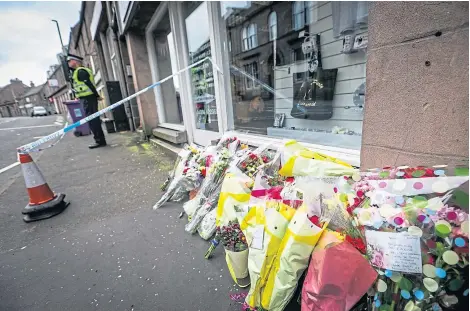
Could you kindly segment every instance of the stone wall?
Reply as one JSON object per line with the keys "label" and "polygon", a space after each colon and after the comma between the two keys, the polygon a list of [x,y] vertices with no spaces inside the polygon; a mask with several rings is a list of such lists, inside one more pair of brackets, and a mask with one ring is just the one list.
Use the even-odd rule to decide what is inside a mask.
{"label": "stone wall", "polygon": [[363,138],[361,156],[361,167],[366,168],[399,165],[468,164],[469,147],[468,124],[469,107],[468,18],[468,2],[375,2],[370,5],[369,18],[369,44],[367,61],[365,114],[363,128]]}

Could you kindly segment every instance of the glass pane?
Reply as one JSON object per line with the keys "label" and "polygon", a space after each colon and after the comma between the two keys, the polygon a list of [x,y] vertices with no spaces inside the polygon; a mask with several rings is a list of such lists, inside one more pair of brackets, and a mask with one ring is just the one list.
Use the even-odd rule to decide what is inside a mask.
{"label": "glass pane", "polygon": [[[178,71],[177,69],[175,48],[173,40],[173,35],[171,31],[170,21],[167,13],[162,21],[158,25],[154,33],[156,45],[157,62],[158,66],[158,72],[160,79],[167,77]],[[179,124],[183,124],[183,120],[181,102],[179,82],[177,75],[169,80],[165,81],[159,88],[165,112],[165,117],[166,123]]]}
{"label": "glass pane", "polygon": [[[330,2],[310,2],[306,5],[300,2],[222,2],[222,15],[224,19],[227,35],[231,40],[231,50],[227,51],[230,63],[230,88],[234,118],[233,123],[234,129],[238,131],[283,138],[289,138],[311,143],[359,150],[361,145],[366,65],[366,55],[365,50],[367,39],[367,19],[363,17],[365,8],[349,14],[337,14]],[[256,42],[249,51],[243,49],[245,43],[242,37],[242,27],[254,24],[256,31]],[[282,26],[277,29],[277,39],[270,41],[269,15],[272,11],[277,13],[277,24]],[[348,2],[338,2],[343,11],[355,6],[343,5]],[[349,16],[354,16],[353,20],[342,20]]]}
{"label": "glass pane", "polygon": [[[213,69],[210,62],[207,61],[191,69],[192,96],[196,119],[196,128],[204,130],[219,131],[218,124],[214,85]],[[211,56],[211,49],[209,27],[209,20],[206,3],[185,2],[185,22],[189,52],[189,59],[191,64]]]}

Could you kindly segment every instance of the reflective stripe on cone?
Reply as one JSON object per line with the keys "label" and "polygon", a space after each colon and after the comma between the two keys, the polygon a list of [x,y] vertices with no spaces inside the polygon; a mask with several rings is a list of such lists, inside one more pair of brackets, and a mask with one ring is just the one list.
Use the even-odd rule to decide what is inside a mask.
{"label": "reflective stripe on cone", "polygon": [[42,204],[51,201],[56,197],[46,182],[42,174],[37,166],[29,154],[19,154],[18,158],[21,165],[23,174],[29,197],[29,205],[35,205]]}

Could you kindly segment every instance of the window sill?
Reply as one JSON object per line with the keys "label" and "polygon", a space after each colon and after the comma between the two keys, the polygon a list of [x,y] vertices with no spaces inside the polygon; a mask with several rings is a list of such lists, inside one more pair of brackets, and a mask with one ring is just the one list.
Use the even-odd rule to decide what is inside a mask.
{"label": "window sill", "polygon": [[[320,152],[344,161],[354,166],[359,167],[360,165],[360,151],[358,150],[349,149],[336,147],[320,145],[299,141],[302,145],[312,150]],[[291,139],[285,139],[265,136],[265,135],[248,134],[235,131],[230,131],[225,134],[228,135],[235,136],[238,138],[244,143],[255,146],[260,146],[266,144],[272,145],[274,148],[278,148],[282,146]]]}
{"label": "window sill", "polygon": [[182,124],[165,123],[161,123],[157,125],[160,127],[165,128],[182,132],[185,132],[186,130],[184,125]]}

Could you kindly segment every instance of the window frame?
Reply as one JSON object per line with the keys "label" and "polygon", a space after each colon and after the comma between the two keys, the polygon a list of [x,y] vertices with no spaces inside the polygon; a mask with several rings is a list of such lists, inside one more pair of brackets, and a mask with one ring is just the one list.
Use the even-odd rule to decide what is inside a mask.
{"label": "window frame", "polygon": [[250,78],[245,76],[244,81],[246,90],[250,90],[256,88],[255,83],[255,79],[259,79],[258,64],[255,60],[254,62],[248,63],[244,65],[243,66],[244,71],[248,74],[254,78]]}
{"label": "window frame", "polygon": [[243,51],[247,51],[248,49],[248,37],[247,35],[248,31],[247,27],[249,26],[244,26],[242,29],[242,49]]}
{"label": "window frame", "polygon": [[[292,26],[294,30],[299,30],[313,22],[313,17],[314,1],[295,1],[293,2],[292,13]],[[300,15],[300,20],[301,20],[299,25],[296,25],[296,17]],[[298,13],[297,9],[299,9]]]}
{"label": "window frame", "polygon": [[242,49],[243,51],[247,51],[255,48],[258,47],[257,34],[257,26],[255,23],[251,23],[246,25],[242,28]]}
{"label": "window frame", "polygon": [[268,16],[268,25],[269,37],[269,41],[277,40],[277,15],[276,11],[272,11]]}
{"label": "window frame", "polygon": [[254,23],[250,23],[247,30],[248,38],[248,49],[250,50],[255,48],[258,46],[257,37],[257,25]]}

